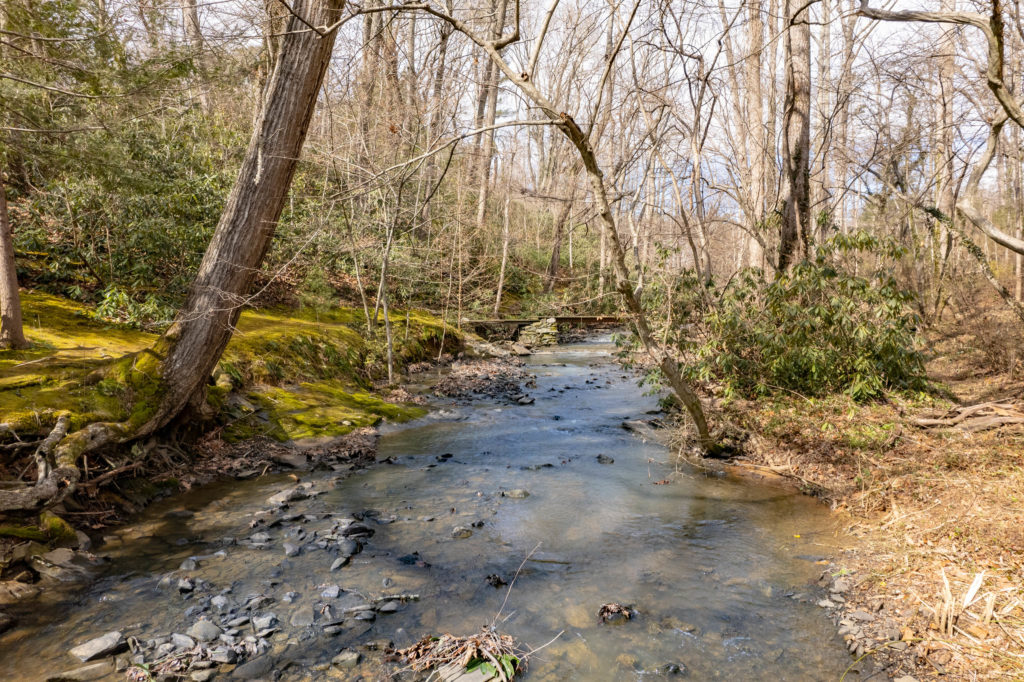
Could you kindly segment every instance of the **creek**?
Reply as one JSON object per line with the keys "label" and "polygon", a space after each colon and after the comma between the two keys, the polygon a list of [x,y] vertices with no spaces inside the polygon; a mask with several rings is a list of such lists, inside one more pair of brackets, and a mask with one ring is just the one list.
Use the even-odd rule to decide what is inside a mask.
{"label": "creek", "polygon": [[[96,551],[110,557],[100,578],[85,587],[47,590],[15,630],[0,637],[3,679],[36,680],[82,665],[67,653],[71,647],[115,629],[142,642],[188,631],[202,612],[224,627],[251,605],[278,618],[277,631],[265,635],[266,657],[283,679],[379,679],[381,657],[364,645],[384,639],[404,647],[429,634],[470,635],[491,622],[527,648],[548,645],[531,657],[524,680],[654,680],[684,673],[697,680],[837,680],[852,660],[823,611],[817,607],[819,560],[843,544],[825,506],[781,488],[706,475],[676,464],[666,446],[623,428],[626,420],[649,419],[658,404],[610,359],[611,345],[606,341],[556,347],[527,358],[527,369],[537,377],[530,406],[487,399],[466,404],[442,403],[416,423],[383,427],[376,465],[344,475],[327,471],[300,474],[318,495],[289,502],[287,510],[269,514],[268,498],[297,484],[285,475],[222,482],[157,502]],[[354,514],[374,532],[346,565],[332,569],[338,549],[316,545],[336,520]],[[342,619],[346,606],[396,594],[417,595],[418,600],[394,601],[365,620]],[[605,602],[631,605],[637,617],[619,624],[598,624],[598,610]],[[346,646],[363,652],[360,665],[343,670],[328,664]],[[195,581],[196,589],[182,594],[176,586],[183,575]],[[487,576],[496,576],[515,585],[493,587]],[[250,540],[259,531],[269,536],[265,543]],[[240,678],[235,670],[214,679]]]}

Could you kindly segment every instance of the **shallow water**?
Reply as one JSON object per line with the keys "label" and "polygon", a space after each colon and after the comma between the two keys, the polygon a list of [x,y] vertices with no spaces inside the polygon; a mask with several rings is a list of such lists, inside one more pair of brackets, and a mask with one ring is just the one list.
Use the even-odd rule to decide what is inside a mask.
{"label": "shallow water", "polygon": [[[212,595],[223,592],[235,607],[256,592],[272,597],[283,630],[269,638],[276,667],[285,679],[376,679],[382,673],[371,655],[357,671],[322,670],[339,649],[386,637],[401,646],[432,633],[470,634],[493,622],[528,648],[547,646],[531,658],[526,680],[639,680],[659,677],[667,664],[684,665],[692,679],[837,680],[851,660],[822,611],[813,605],[820,566],[812,561],[838,545],[827,510],[812,500],[770,487],[706,476],[671,464],[668,449],[621,428],[623,420],[642,418],[657,405],[608,358],[608,344],[565,346],[527,360],[536,377],[535,405],[523,406],[484,401],[467,406],[447,405],[411,425],[384,428],[378,459],[394,459],[344,478],[328,472],[304,475],[326,494],[292,504],[290,512],[311,515],[268,530],[274,542],[265,550],[232,543],[253,533],[248,522],[267,507],[267,497],[292,483],[282,476],[216,484],[156,504],[101,551],[112,559],[102,579],[85,589],[49,593],[16,630],[0,637],[0,678],[34,680],[77,666],[67,649],[113,629],[144,639],[186,630]],[[329,518],[375,509],[374,535],[349,565],[331,573],[332,554],[309,546],[298,557],[286,558],[280,548],[290,525],[301,525],[309,532],[329,525]],[[329,637],[319,629],[325,584],[370,597],[412,592],[420,597],[362,627]],[[189,556],[205,557],[191,574],[212,584],[211,590],[184,597],[158,582]],[[597,610],[607,601],[633,605],[640,615],[621,625],[598,625]],[[314,627],[290,627],[290,614],[313,605],[319,616]],[[511,590],[492,587],[484,578],[493,574],[515,583]],[[414,551],[430,566],[407,565],[398,559]],[[473,529],[471,538],[452,538],[456,525]],[[515,488],[530,492],[522,500],[500,494]],[[598,463],[598,453],[615,459],[613,464]],[[282,600],[288,592],[298,593],[291,604]]]}

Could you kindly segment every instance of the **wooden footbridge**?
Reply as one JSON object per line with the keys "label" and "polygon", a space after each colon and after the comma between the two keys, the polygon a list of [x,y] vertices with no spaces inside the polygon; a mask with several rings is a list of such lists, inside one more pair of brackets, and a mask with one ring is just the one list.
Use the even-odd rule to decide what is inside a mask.
{"label": "wooden footbridge", "polygon": [[578,328],[608,328],[625,324],[619,316],[613,315],[553,315],[549,316],[530,318],[490,319],[464,320],[463,324],[479,334],[487,336],[503,336],[507,338],[515,337],[520,329],[539,322],[553,319],[558,327],[563,325]]}

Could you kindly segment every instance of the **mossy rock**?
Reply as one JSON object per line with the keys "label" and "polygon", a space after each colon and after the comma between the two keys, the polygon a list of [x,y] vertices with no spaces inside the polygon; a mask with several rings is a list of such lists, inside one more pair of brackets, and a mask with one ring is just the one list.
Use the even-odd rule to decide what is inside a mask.
{"label": "mossy rock", "polygon": [[7,537],[43,543],[47,542],[49,538],[43,530],[36,526],[6,525],[0,525],[0,537]]}
{"label": "mossy rock", "polygon": [[339,436],[346,434],[359,427],[376,425],[385,419],[395,422],[402,422],[422,416],[427,411],[420,406],[393,404],[364,392],[347,390],[340,382],[308,382],[285,387],[261,387],[247,394],[248,402],[253,408],[249,414],[232,422],[224,431],[224,438],[231,443],[258,435],[264,435],[280,441]]}
{"label": "mossy rock", "polygon": [[77,540],[76,534],[74,529],[68,522],[56,515],[50,512],[43,512],[40,516],[40,526],[43,530],[50,541],[57,544],[67,542],[73,542]]}

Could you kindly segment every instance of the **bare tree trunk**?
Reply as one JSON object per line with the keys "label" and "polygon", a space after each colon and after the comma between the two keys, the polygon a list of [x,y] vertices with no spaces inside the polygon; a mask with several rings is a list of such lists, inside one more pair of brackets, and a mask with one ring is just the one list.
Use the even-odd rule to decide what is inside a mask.
{"label": "bare tree trunk", "polygon": [[574,192],[564,200],[555,220],[552,252],[547,271],[544,292],[548,293],[552,292],[556,283],[559,273],[562,242],[566,224],[571,213],[574,196]]}
{"label": "bare tree trunk", "polygon": [[[447,54],[449,39],[454,30],[449,23],[441,22],[439,29],[439,35],[435,69],[432,76],[431,97],[431,109],[426,137],[426,147],[433,146],[435,138],[439,137],[442,126],[443,116],[442,96],[446,71]],[[430,233],[431,211],[430,212],[431,200],[423,201],[420,218],[424,228],[419,228],[416,232],[419,237],[423,238]],[[426,162],[424,177],[428,192],[432,191],[438,170],[435,156],[431,155]],[[451,0],[448,0],[448,8],[451,12]]]}
{"label": "bare tree trunk", "polygon": [[[1024,239],[1024,176],[1024,168],[1022,164],[1020,134],[1020,127],[1014,127],[1011,135],[1013,154],[1011,158],[1012,194],[1012,212],[1016,239]],[[1024,299],[1024,254],[1015,253],[1014,265],[1015,298],[1019,303]]]}
{"label": "bare tree trunk", "polygon": [[[762,21],[760,0],[747,0],[748,17],[747,34],[748,55],[744,64],[744,73],[747,107],[746,112],[751,170],[750,175],[750,202],[753,212],[750,229],[756,232],[763,224],[766,212],[766,182],[768,151],[764,121],[761,59],[764,46],[764,26]],[[751,267],[763,267],[764,253],[760,240],[752,234],[748,243],[747,265]]]}
{"label": "bare tree trunk", "polygon": [[786,271],[792,264],[798,247],[806,259],[810,253],[810,219],[809,210],[810,96],[811,85],[810,64],[810,28],[807,5],[800,0],[785,0],[785,16],[788,23],[784,43],[786,55],[786,89],[784,119],[784,158],[785,180],[787,187],[779,250],[779,271]]}
{"label": "bare tree trunk", "polygon": [[[482,151],[479,163],[479,181],[476,223],[478,234],[482,231],[486,217],[486,205],[489,192],[489,186],[491,161],[494,151],[494,142],[495,130],[490,130],[484,133]],[[496,118],[496,111],[500,70],[488,59],[488,79],[484,85],[486,93],[486,111],[483,124],[486,127],[493,126]],[[504,23],[507,6],[507,0],[500,0],[493,21],[492,37],[496,38],[500,36],[504,28]]]}
{"label": "bare tree trunk", "polygon": [[203,113],[209,113],[210,105],[207,91],[206,74],[206,57],[204,51],[204,41],[200,24],[196,0],[180,0],[185,35],[190,47],[199,74],[198,85],[198,97]]}
{"label": "bare tree trunk", "polygon": [[828,228],[827,224],[818,220],[817,216],[827,212],[829,208],[830,189],[829,166],[828,160],[831,147],[831,97],[829,80],[831,76],[831,0],[820,0],[821,16],[818,43],[818,75],[816,101],[817,113],[813,147],[815,159],[810,198],[810,219],[812,226],[819,239],[826,237],[823,231]]}
{"label": "bare tree trunk", "polygon": [[502,248],[502,253],[497,287],[494,307],[493,311],[495,319],[498,317],[502,298],[508,255],[510,236],[510,206],[511,194],[506,192],[503,211]]}
{"label": "bare tree trunk", "polygon": [[2,171],[0,171],[0,348],[25,348],[29,345],[23,333],[22,315],[14,252],[12,227],[8,213]]}
{"label": "bare tree trunk", "polygon": [[388,293],[387,282],[386,279],[382,281],[382,289],[381,296],[383,303],[383,312],[385,324],[385,331],[386,341],[388,381],[389,385],[393,383],[394,379],[394,367],[393,344],[392,328],[388,300]]}

